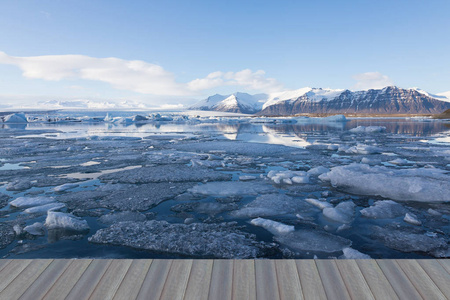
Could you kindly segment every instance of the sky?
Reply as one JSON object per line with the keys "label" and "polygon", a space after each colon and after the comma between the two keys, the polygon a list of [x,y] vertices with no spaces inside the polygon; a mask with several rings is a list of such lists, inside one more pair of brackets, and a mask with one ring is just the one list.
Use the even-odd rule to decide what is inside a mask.
{"label": "sky", "polygon": [[406,88],[417,87],[435,94],[450,91],[450,0],[414,0],[376,1],[360,0],[276,1],[254,0],[206,1],[192,0],[188,1],[42,0],[2,0],[0,4],[0,107],[15,104],[37,104],[43,101],[81,99],[96,101],[125,101],[157,107],[185,106],[215,93],[225,94],[234,92],[265,93],[310,87],[359,90],[394,85]]}

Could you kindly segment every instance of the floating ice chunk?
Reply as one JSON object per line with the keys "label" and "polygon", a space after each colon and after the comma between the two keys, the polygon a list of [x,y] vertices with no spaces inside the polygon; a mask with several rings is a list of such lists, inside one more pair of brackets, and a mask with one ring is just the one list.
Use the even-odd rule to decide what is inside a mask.
{"label": "floating ice chunk", "polygon": [[361,144],[357,144],[359,145],[353,146],[345,150],[346,153],[355,154],[372,154],[379,153],[382,151],[378,147]]}
{"label": "floating ice chunk", "polygon": [[258,177],[255,176],[247,175],[243,175],[239,177],[239,180],[242,181],[247,181],[254,180]]}
{"label": "floating ice chunk", "polygon": [[79,185],[77,184],[67,183],[62,185],[61,185],[54,188],[52,189],[56,192],[61,192],[78,187]]}
{"label": "floating ice chunk", "polygon": [[278,184],[287,183],[285,184],[300,183],[309,183],[309,177],[308,173],[301,171],[280,171],[272,170],[268,173],[267,177],[271,179],[274,183]]}
{"label": "floating ice chunk", "polygon": [[382,126],[358,126],[355,128],[353,128],[349,130],[350,132],[355,133],[369,133],[384,132],[386,129],[386,127]]}
{"label": "floating ice chunk", "polygon": [[43,224],[39,222],[35,222],[34,224],[27,226],[24,229],[24,231],[28,232],[29,234],[38,236],[46,234],[44,232],[44,226]]}
{"label": "floating ice chunk", "polygon": [[30,182],[26,180],[16,180],[7,184],[6,189],[8,191],[23,191],[31,188],[32,186]]}
{"label": "floating ice chunk", "polygon": [[40,196],[38,197],[20,197],[10,202],[10,205],[20,208],[22,207],[39,206],[46,204],[55,202],[54,198],[50,197]]}
{"label": "floating ice chunk", "polygon": [[12,226],[8,224],[4,223],[0,223],[0,249],[4,248],[13,242],[16,234]]}
{"label": "floating ice chunk", "polygon": [[192,158],[191,163],[193,167],[199,167],[197,166],[203,167],[214,168],[219,167],[223,167],[223,165],[221,161],[213,161],[205,160],[193,159]]}
{"label": "floating ice chunk", "polygon": [[194,194],[209,195],[222,196],[250,195],[257,195],[263,193],[273,192],[275,190],[272,186],[259,182],[209,182],[205,184],[195,186],[188,191]]}
{"label": "floating ice chunk", "polygon": [[431,215],[436,216],[442,216],[442,212],[441,214],[440,212],[435,210],[431,208],[429,208],[427,212]]}
{"label": "floating ice chunk", "polygon": [[350,248],[345,248],[342,250],[344,254],[338,258],[342,259],[371,259],[370,255],[364,254],[356,250],[349,247]]}
{"label": "floating ice chunk", "polygon": [[326,173],[330,171],[328,168],[321,166],[317,167],[311,169],[306,172],[309,174],[315,176],[322,175],[320,174]]}
{"label": "floating ice chunk", "polygon": [[27,119],[25,115],[25,114],[18,113],[14,113],[0,118],[4,123],[28,123]]}
{"label": "floating ice chunk", "polygon": [[380,201],[376,201],[373,206],[368,207],[361,210],[360,212],[364,217],[378,219],[388,219],[398,217],[406,213],[407,209],[400,204],[391,200],[384,200]]}
{"label": "floating ice chunk", "polygon": [[404,219],[404,221],[413,225],[418,225],[419,227],[422,223],[417,217],[415,214],[411,213],[406,213]]}
{"label": "floating ice chunk", "polygon": [[345,248],[348,248],[352,243],[351,241],[341,237],[323,231],[307,229],[299,230],[281,235],[275,236],[275,240],[291,249],[295,251],[309,251],[331,253],[341,251]]}
{"label": "floating ice chunk", "polygon": [[394,228],[390,226],[383,228],[375,226],[373,232],[375,237],[383,242],[387,247],[403,252],[423,252],[428,253],[432,255],[435,251],[444,250],[448,250],[448,242],[444,238],[440,238],[430,237],[425,234],[418,232],[411,232],[406,230],[406,228]]}
{"label": "floating ice chunk", "polygon": [[323,209],[323,215],[329,219],[330,219],[337,222],[344,223],[348,223],[352,222],[354,213],[355,205],[352,201],[345,201],[347,202],[343,202],[339,203],[336,207],[328,207]]}
{"label": "floating ice chunk", "polygon": [[363,164],[376,165],[381,163],[381,160],[379,159],[377,159],[364,157],[361,159],[361,163]]}
{"label": "floating ice chunk", "polygon": [[104,215],[99,218],[99,221],[104,224],[111,224],[119,222],[128,221],[136,221],[134,222],[141,221],[145,221],[147,217],[143,214],[138,212],[124,211],[125,212],[120,212],[112,214]]}
{"label": "floating ice chunk", "polygon": [[27,213],[31,214],[34,213],[45,213],[49,211],[53,211],[58,210],[66,206],[62,203],[50,203],[44,205],[32,207],[25,209],[24,212]]}
{"label": "floating ice chunk", "polygon": [[11,197],[0,192],[0,209],[4,207],[8,204],[8,202]]}
{"label": "floating ice chunk", "polygon": [[346,115],[333,115],[335,116],[330,116],[321,118],[323,121],[328,122],[346,122],[347,120],[345,116]]}
{"label": "floating ice chunk", "polygon": [[66,213],[49,211],[46,218],[45,222],[45,226],[49,229],[55,229],[60,228],[69,230],[80,231],[84,231],[89,230],[89,225],[88,227],[87,221]]}
{"label": "floating ice chunk", "polygon": [[255,235],[244,232],[239,229],[235,223],[205,224],[207,223],[179,224],[171,224],[165,221],[159,221],[153,220],[142,222],[124,222],[116,223],[105,229],[98,230],[93,236],[89,238],[90,242],[96,243],[129,246],[134,248],[174,254],[188,255],[194,257],[225,258],[254,258],[264,255],[264,251],[267,247],[264,243],[256,241]]}
{"label": "floating ice chunk", "polygon": [[450,176],[446,174],[445,170],[427,168],[409,169],[389,169],[385,167],[377,166],[371,167],[368,165],[355,163],[345,166],[340,166],[332,168],[330,172],[318,176],[321,180],[330,182],[332,186],[354,194],[369,195],[377,195],[395,200],[404,201],[433,202],[445,202],[450,201],[449,194],[450,196]]}
{"label": "floating ice chunk", "polygon": [[405,165],[415,163],[405,159],[398,158],[390,161],[389,162],[390,164],[399,165]]}
{"label": "floating ice chunk", "polygon": [[304,202],[282,194],[268,194],[259,196],[254,200],[238,210],[231,212],[231,215],[239,218],[244,217],[251,217],[249,218],[262,217],[273,216],[287,214],[292,214],[308,212],[311,210],[311,207]]}
{"label": "floating ice chunk", "polygon": [[319,200],[311,198],[306,198],[305,201],[312,205],[317,207],[322,210],[325,208],[329,208],[334,206],[330,203],[326,201]]}
{"label": "floating ice chunk", "polygon": [[289,225],[288,225],[278,222],[275,221],[262,218],[257,218],[250,221],[251,225],[259,226],[264,228],[273,234],[276,235],[282,234],[294,231],[296,227]]}
{"label": "floating ice chunk", "polygon": [[195,168],[183,165],[162,165],[164,166],[149,167],[145,167],[117,172],[100,176],[99,179],[103,181],[107,181],[123,183],[134,183],[167,182],[182,182],[207,181],[213,181],[230,180],[232,175],[223,173],[206,168],[195,167]]}

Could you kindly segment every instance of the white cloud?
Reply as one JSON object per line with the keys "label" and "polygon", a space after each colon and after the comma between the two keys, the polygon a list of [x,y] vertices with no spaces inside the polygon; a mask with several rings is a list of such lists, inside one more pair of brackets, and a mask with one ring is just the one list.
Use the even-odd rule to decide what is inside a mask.
{"label": "white cloud", "polygon": [[25,57],[18,57],[10,56],[0,51],[0,64],[8,64],[17,66],[22,70],[24,78],[41,79],[51,81],[57,81],[67,79],[81,79],[99,81],[108,83],[117,89],[137,92],[143,94],[179,96],[195,95],[201,91],[223,86],[240,86],[248,89],[269,92],[280,89],[282,85],[275,79],[265,77],[265,72],[261,70],[254,72],[248,69],[237,72],[229,72],[225,73],[219,71],[211,73],[204,78],[195,79],[187,83],[176,82],[175,75],[158,65],[136,60],[130,61],[117,58],[97,58],[81,55],[56,55]]}
{"label": "white cloud", "polygon": [[394,85],[393,81],[387,76],[382,74],[378,72],[365,72],[367,73],[363,73],[355,75],[352,77],[358,82],[351,89],[358,90],[379,89],[387,86],[391,86]]}

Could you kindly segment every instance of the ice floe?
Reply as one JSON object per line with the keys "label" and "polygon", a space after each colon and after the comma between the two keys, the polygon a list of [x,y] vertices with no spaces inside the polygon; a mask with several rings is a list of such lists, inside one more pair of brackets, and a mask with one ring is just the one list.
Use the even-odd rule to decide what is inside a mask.
{"label": "ice floe", "polygon": [[250,223],[253,225],[262,227],[270,232],[275,235],[282,234],[294,231],[295,227],[291,225],[287,225],[282,223],[267,219],[261,218],[251,219]]}
{"label": "ice floe", "polygon": [[44,235],[45,233],[43,224],[39,222],[36,222],[31,225],[26,226],[23,230],[26,232],[27,232],[32,235],[39,236]]}
{"label": "ice floe", "polygon": [[338,258],[342,259],[370,259],[372,258],[368,255],[360,252],[354,249],[349,247],[350,248],[346,248],[342,249],[342,250],[344,254]]}
{"label": "ice floe", "polygon": [[231,175],[212,170],[207,168],[193,167],[182,165],[163,165],[165,166],[146,167],[130,170],[121,171],[109,174],[106,174],[99,177],[100,180],[116,183],[126,183],[139,184],[155,182],[184,182],[207,181],[214,181],[229,180],[231,179]]}
{"label": "ice floe", "polygon": [[383,242],[385,246],[402,252],[422,252],[427,253],[433,256],[436,256],[443,251],[448,249],[448,240],[441,237],[431,237],[425,234],[425,232],[417,230],[411,230],[411,228],[406,228],[389,226],[385,227],[374,226],[373,231],[373,236]]}
{"label": "ice floe", "polygon": [[116,223],[105,229],[98,230],[94,235],[89,238],[90,242],[97,243],[128,246],[139,249],[156,251],[170,254],[187,255],[197,257],[222,258],[255,258],[264,254],[265,245],[261,242],[257,242],[254,235],[242,231],[233,223],[207,224],[203,223],[183,224],[171,224],[165,221],[159,221],[154,220],[142,222],[124,222]]}
{"label": "ice floe", "polygon": [[274,183],[279,184],[288,184],[299,183],[297,184],[304,183],[309,183],[309,175],[307,172],[301,171],[280,171],[272,170],[268,172],[267,177],[271,179]]}
{"label": "ice floe", "polygon": [[54,188],[53,190],[56,192],[63,192],[68,190],[73,189],[79,186],[78,184],[68,183],[61,185]]}
{"label": "ice floe", "polygon": [[321,200],[310,198],[306,198],[305,201],[312,205],[317,207],[318,208],[322,210],[326,208],[330,208],[334,206],[333,205],[325,200]]}
{"label": "ice floe", "polygon": [[68,230],[79,231],[84,231],[89,230],[89,226],[86,220],[82,220],[82,219],[66,213],[49,211],[46,218],[45,222],[45,226],[49,229],[57,229],[59,228]]}
{"label": "ice floe", "polygon": [[267,193],[275,191],[273,187],[264,183],[255,181],[247,182],[234,181],[232,182],[208,182],[205,184],[198,185],[193,187],[188,191],[194,194],[206,195],[223,196],[248,195],[257,195],[263,193]]}
{"label": "ice floe", "polygon": [[110,224],[127,221],[141,222],[146,220],[146,216],[143,214],[138,212],[126,211],[122,211],[124,212],[119,212],[117,213],[104,215],[102,216],[98,219],[101,223],[109,225]]}
{"label": "ice floe", "polygon": [[331,234],[324,231],[315,230],[309,229],[303,229],[284,234],[275,236],[275,240],[294,251],[299,252],[318,252],[331,253],[341,251],[345,248],[348,248],[352,243],[351,241],[336,235]]}
{"label": "ice floe", "polygon": [[380,200],[382,201],[377,201],[371,206],[360,210],[361,215],[368,218],[379,219],[389,219],[398,217],[403,215],[408,211],[402,205],[394,201],[390,200]]}
{"label": "ice floe", "polygon": [[18,208],[34,206],[39,206],[55,202],[55,199],[51,197],[40,196],[38,197],[20,197],[10,202],[10,205]]}
{"label": "ice floe", "polygon": [[0,223],[0,249],[4,248],[13,242],[14,239],[16,235],[12,225],[7,224],[5,223]]}
{"label": "ice floe", "polygon": [[418,225],[419,227],[422,223],[417,217],[415,214],[411,213],[406,213],[404,219],[404,221],[413,225]]}
{"label": "ice floe", "polygon": [[320,175],[319,178],[324,181],[330,182],[332,186],[350,193],[365,195],[377,195],[395,200],[402,201],[435,202],[443,202],[450,201],[448,195],[450,195],[450,177],[444,170],[427,168],[407,169],[402,169],[394,170],[379,166],[370,167],[369,165],[354,163],[346,166],[333,167],[330,172]]}
{"label": "ice floe", "polygon": [[267,194],[265,195],[261,195],[251,202],[247,204],[238,210],[231,212],[232,216],[240,218],[247,217],[251,218],[260,217],[274,216],[279,215],[290,214],[294,215],[298,213],[311,213],[311,207],[303,201],[294,198],[286,195],[280,194]]}
{"label": "ice floe", "polygon": [[355,204],[351,201],[340,202],[336,207],[327,207],[323,209],[323,215],[329,219],[337,222],[344,223],[351,223],[354,217]]}
{"label": "ice floe", "polygon": [[45,213],[49,211],[53,211],[61,209],[65,207],[65,204],[61,203],[51,203],[47,204],[38,206],[31,207],[24,210],[24,213],[30,213],[28,214],[39,213]]}

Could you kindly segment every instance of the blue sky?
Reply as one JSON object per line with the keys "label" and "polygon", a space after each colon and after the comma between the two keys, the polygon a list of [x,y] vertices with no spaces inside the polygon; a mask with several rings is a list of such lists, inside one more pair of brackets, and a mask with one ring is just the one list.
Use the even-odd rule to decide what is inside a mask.
{"label": "blue sky", "polygon": [[[149,103],[187,103],[215,93],[229,93],[237,91],[266,92],[310,86],[319,87],[361,89],[391,84],[403,87],[419,87],[432,93],[450,91],[450,0],[415,1],[349,1],[103,1],[66,0],[4,1],[0,4],[0,56],[0,105],[13,98],[28,101],[74,98],[99,100],[128,99]],[[110,61],[101,58],[115,58]]]}

